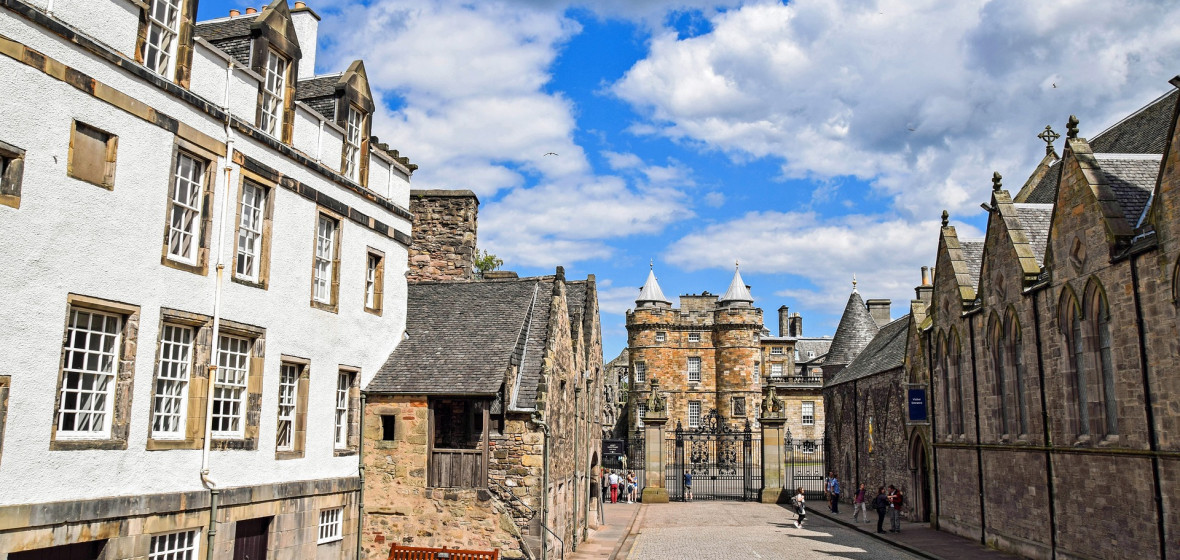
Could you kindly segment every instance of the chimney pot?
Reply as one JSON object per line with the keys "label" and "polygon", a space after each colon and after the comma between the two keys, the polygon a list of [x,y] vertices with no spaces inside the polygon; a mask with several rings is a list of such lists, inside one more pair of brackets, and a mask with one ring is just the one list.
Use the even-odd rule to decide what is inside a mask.
{"label": "chimney pot", "polygon": [[790,336],[789,320],[790,318],[788,306],[783,305],[778,310],[778,336],[782,337],[786,336]]}
{"label": "chimney pot", "polygon": [[245,13],[248,14],[252,14],[257,13],[257,10],[253,7],[247,7]]}
{"label": "chimney pot", "polygon": [[230,17],[235,17],[240,15],[241,14],[240,10],[236,9],[230,9],[229,12]]}
{"label": "chimney pot", "polygon": [[297,9],[307,8],[305,2],[301,1],[297,1],[294,6]]}
{"label": "chimney pot", "polygon": [[924,265],[921,269],[921,286],[927,286],[931,285],[930,282],[929,271],[930,273],[930,267]]}

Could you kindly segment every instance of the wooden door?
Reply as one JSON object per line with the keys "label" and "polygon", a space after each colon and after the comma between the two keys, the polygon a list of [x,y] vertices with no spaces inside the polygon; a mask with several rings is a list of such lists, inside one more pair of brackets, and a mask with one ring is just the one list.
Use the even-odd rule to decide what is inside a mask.
{"label": "wooden door", "polygon": [[267,558],[268,533],[271,517],[243,520],[236,523],[233,560],[263,560]]}

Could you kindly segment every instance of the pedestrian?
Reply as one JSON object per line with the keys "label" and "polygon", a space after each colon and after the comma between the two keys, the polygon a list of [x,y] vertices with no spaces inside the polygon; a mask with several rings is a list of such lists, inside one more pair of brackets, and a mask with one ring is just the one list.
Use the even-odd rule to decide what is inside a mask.
{"label": "pedestrian", "polygon": [[635,475],[633,471],[629,471],[626,478],[627,488],[627,503],[634,503],[636,499],[637,483]]}
{"label": "pedestrian", "polygon": [[877,511],[878,516],[877,533],[885,533],[882,527],[889,504],[885,491],[885,486],[880,487],[877,494],[872,503],[872,507]]}
{"label": "pedestrian", "polygon": [[829,471],[824,479],[824,492],[825,502],[829,508],[829,511],[831,511],[831,481],[834,474],[832,471]]}
{"label": "pedestrian", "polygon": [[893,484],[889,486],[890,491],[887,497],[890,505],[890,515],[891,527],[890,532],[901,533],[900,514],[904,498],[904,496],[900,489],[896,488]]}
{"label": "pedestrian", "polygon": [[837,476],[833,473],[830,486],[831,495],[830,506],[829,506],[833,514],[839,514],[839,501],[841,493],[841,487]]}
{"label": "pedestrian", "polygon": [[795,506],[797,517],[795,524],[796,528],[802,528],[802,526],[806,516],[805,503],[805,499],[802,487],[796,489],[796,494],[793,498],[793,502]]}
{"label": "pedestrian", "polygon": [[609,502],[609,484],[608,475],[607,471],[603,470],[600,474],[601,481],[600,482],[601,498],[602,502]]}
{"label": "pedestrian", "polygon": [[614,471],[610,471],[609,480],[611,501],[612,505],[618,502],[619,492],[619,487],[621,480],[620,476]]}
{"label": "pedestrian", "polygon": [[692,501],[693,497],[692,490],[692,486],[693,478],[691,472],[685,472],[683,475],[683,482],[685,501]]}
{"label": "pedestrian", "polygon": [[868,523],[869,521],[866,510],[866,489],[864,483],[860,483],[857,491],[854,497],[854,522],[856,522],[858,515],[862,518],[864,523]]}

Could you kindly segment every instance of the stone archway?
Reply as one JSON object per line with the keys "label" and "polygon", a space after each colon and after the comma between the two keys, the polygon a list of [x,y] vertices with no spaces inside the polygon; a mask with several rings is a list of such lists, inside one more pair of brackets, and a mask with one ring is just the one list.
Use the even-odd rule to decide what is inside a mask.
{"label": "stone archway", "polygon": [[909,466],[911,474],[910,491],[908,497],[912,521],[926,523],[930,521],[931,509],[931,497],[930,468],[925,440],[920,431],[915,431],[911,437],[909,453]]}

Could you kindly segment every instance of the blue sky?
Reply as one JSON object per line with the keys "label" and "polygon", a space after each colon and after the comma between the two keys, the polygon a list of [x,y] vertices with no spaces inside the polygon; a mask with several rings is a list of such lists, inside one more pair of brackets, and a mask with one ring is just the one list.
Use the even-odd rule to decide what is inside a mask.
{"label": "blue sky", "polygon": [[[421,166],[412,179],[415,188],[468,188],[480,195],[479,244],[522,275],[548,274],[561,264],[572,278],[593,274],[598,278],[606,360],[626,346],[624,318],[652,262],[666,295],[725,291],[736,259],[772,331],[780,304],[804,315],[805,335],[832,334],[856,274],[863,296],[892,298],[895,318],[906,311],[922,266],[933,262],[940,212],[947,208],[963,237],[980,235],[993,169],[1004,175],[1006,188],[1017,191],[1045,152],[1036,136],[1048,123],[1061,132],[1070,113],[1081,118],[1081,136],[1092,136],[1169,89],[1168,79],[1180,72],[1180,10],[1171,3],[1133,0],[1036,2],[1021,0],[803,0],[795,1],[605,0],[589,3],[554,0],[457,1],[435,0],[308,0],[321,17],[316,71],[329,74],[363,58],[380,105],[372,132]],[[221,17],[241,3],[202,0],[198,19]]]}

